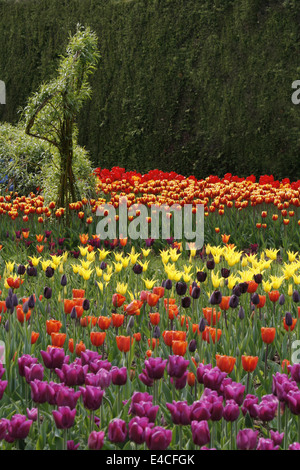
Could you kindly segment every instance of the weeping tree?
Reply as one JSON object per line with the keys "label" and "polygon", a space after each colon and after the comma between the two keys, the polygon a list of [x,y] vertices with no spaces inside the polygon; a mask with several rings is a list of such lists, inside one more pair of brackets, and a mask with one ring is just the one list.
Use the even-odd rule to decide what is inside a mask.
{"label": "weeping tree", "polygon": [[97,62],[100,56],[97,46],[98,39],[94,32],[78,25],[76,34],[70,38],[65,54],[60,60],[57,72],[57,77],[46,83],[41,85],[40,89],[29,98],[28,103],[24,110],[25,126],[26,134],[45,141],[57,148],[60,160],[58,192],[57,197],[57,207],[66,207],[66,220],[69,220],[69,204],[81,198],[76,183],[72,166],[73,162],[74,145],[77,132],[76,119],[83,104],[91,95],[91,88],[87,78],[95,70]]}

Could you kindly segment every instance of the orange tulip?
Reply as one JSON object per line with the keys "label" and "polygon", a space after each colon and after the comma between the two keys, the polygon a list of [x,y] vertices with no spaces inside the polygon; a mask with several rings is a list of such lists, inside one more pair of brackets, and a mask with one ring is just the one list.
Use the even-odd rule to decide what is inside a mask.
{"label": "orange tulip", "polygon": [[274,340],[275,339],[276,329],[274,328],[266,328],[262,327],[261,330],[261,334],[263,342],[267,344],[271,344]]}
{"label": "orange tulip", "polygon": [[123,325],[124,319],[124,315],[122,314],[115,314],[113,312],[112,316],[113,327],[118,328]]}
{"label": "orange tulip", "polygon": [[248,356],[242,355],[242,365],[243,369],[247,372],[253,372],[256,368],[258,361],[259,358],[256,356]]}
{"label": "orange tulip", "polygon": [[80,357],[82,352],[83,352],[87,349],[86,348],[83,342],[81,340],[80,343],[76,344],[75,350],[76,356]]}
{"label": "orange tulip", "polygon": [[[24,314],[22,306],[18,305],[16,309],[17,318],[20,323],[23,324],[25,319],[25,314]],[[31,310],[28,310],[28,313],[26,315],[26,321],[28,321],[31,315]]]}
{"label": "orange tulip", "polygon": [[47,320],[46,323],[46,330],[48,335],[50,335],[53,333],[58,333],[61,327],[62,327],[62,323],[60,321],[52,319],[53,320]]}
{"label": "orange tulip", "polygon": [[218,355],[217,353],[216,358],[216,364],[217,366],[222,372],[231,373],[234,367],[236,360],[234,357],[225,355]]}
{"label": "orange tulip", "polygon": [[229,242],[230,236],[230,235],[223,234],[221,235],[222,241],[222,242],[226,244],[227,243]]}
{"label": "orange tulip", "polygon": [[248,284],[247,292],[250,293],[255,293],[258,287],[258,284],[254,281],[249,281]]}
{"label": "orange tulip", "polygon": [[134,333],[133,336],[136,342],[140,342],[141,340],[141,333],[137,332],[139,333]]}
{"label": "orange tulip", "polygon": [[161,298],[164,296],[164,288],[162,287],[154,287],[153,290],[153,294],[160,296],[158,297]]}
{"label": "orange tulip", "polygon": [[280,296],[280,295],[279,291],[275,290],[272,291],[268,293],[270,301],[274,302],[273,303],[277,302]]}
{"label": "orange tulip", "polygon": [[36,239],[38,243],[39,243],[43,242],[44,238],[44,235],[42,234],[38,234],[40,235],[36,234]]}
{"label": "orange tulip", "polygon": [[84,298],[85,294],[85,290],[83,289],[72,289],[73,299]]}
{"label": "orange tulip", "polygon": [[[79,237],[80,241],[83,245],[87,244],[87,243],[89,239],[89,235],[87,234],[79,234]],[[82,218],[81,216],[80,218]]]}
{"label": "orange tulip", "polygon": [[177,355],[184,356],[186,352],[188,343],[186,342],[188,341],[182,341],[176,340],[172,342],[172,350],[175,355]]}
{"label": "orange tulip", "polygon": [[150,321],[152,325],[158,325],[160,321],[160,316],[159,312],[154,312],[149,314],[150,317]]}
{"label": "orange tulip", "polygon": [[156,306],[159,299],[160,298],[159,295],[157,295],[153,293],[148,293],[147,298],[147,302],[150,307],[152,307]]}
{"label": "orange tulip", "polygon": [[115,308],[120,307],[122,306],[126,299],[126,297],[120,294],[116,293],[112,295],[112,302]]}
{"label": "orange tulip", "polygon": [[188,372],[187,381],[189,386],[192,387],[194,386],[195,382],[195,374],[192,372]]}
{"label": "orange tulip", "polygon": [[219,322],[221,314],[221,312],[216,313],[216,309],[212,309],[212,308],[207,307],[202,309],[204,316],[206,319],[209,325],[216,325],[216,320],[218,317],[218,322]]}
{"label": "orange tulip", "polygon": [[69,351],[72,353],[74,352],[74,341],[71,337],[71,339],[69,339],[68,346]]}
{"label": "orange tulip", "polygon": [[222,311],[226,311],[230,308],[229,307],[230,296],[222,296],[222,299],[220,305],[219,303],[219,307]]}
{"label": "orange tulip", "polygon": [[283,321],[284,329],[287,331],[293,331],[296,325],[297,321],[297,319],[295,318],[292,319],[292,324],[291,326],[287,326],[286,323],[285,317],[284,316]]}
{"label": "orange tulip", "polygon": [[98,347],[102,346],[105,340],[106,334],[106,332],[91,332],[90,335],[91,342],[94,346]]}
{"label": "orange tulip", "polygon": [[5,300],[1,301],[0,302],[0,313],[5,313],[7,311],[6,304]]}
{"label": "orange tulip", "polygon": [[288,366],[290,365],[290,361],[289,361],[286,359],[284,359],[281,364],[281,366],[283,373],[285,373],[289,374]]}
{"label": "orange tulip", "polygon": [[111,317],[99,316],[98,321],[98,326],[99,326],[101,330],[107,330],[109,327],[111,323]]}
{"label": "orange tulip", "polygon": [[66,334],[62,333],[60,333],[52,332],[51,335],[52,346],[59,347],[63,347],[64,344],[66,339]]}
{"label": "orange tulip", "polygon": [[[215,344],[216,338],[216,329],[211,327],[207,326],[203,332],[202,335],[202,339],[208,342],[209,344],[212,339],[213,344]],[[223,330],[219,329],[217,331],[217,343],[221,337],[222,331]]]}
{"label": "orange tulip", "polygon": [[256,305],[256,308],[260,309],[264,307],[266,300],[266,296],[264,295],[259,295],[259,304]]}
{"label": "orange tulip", "polygon": [[153,348],[151,349],[154,350],[157,344],[158,347],[159,345],[159,339],[153,338],[152,339],[152,344],[150,344],[150,337],[148,340],[148,346]]}
{"label": "orange tulip", "polygon": [[178,307],[174,304],[175,305],[169,305],[168,316],[170,320],[174,320],[174,318],[178,316],[179,311]]}
{"label": "orange tulip", "polygon": [[127,243],[128,239],[129,238],[120,238],[119,240],[122,247],[125,247]]}
{"label": "orange tulip", "polygon": [[33,332],[32,330],[31,339],[31,345],[35,344],[38,338],[39,338],[39,333],[37,332]]}
{"label": "orange tulip", "polygon": [[116,338],[117,346],[120,351],[125,353],[129,351],[130,349],[130,340],[132,345],[134,339],[129,336],[116,336]]}
{"label": "orange tulip", "polygon": [[65,299],[64,300],[64,310],[65,314],[70,314],[72,310],[72,309],[75,305],[74,301],[73,300]]}
{"label": "orange tulip", "polygon": [[140,313],[140,309],[143,304],[143,301],[133,300],[130,304],[126,306],[125,310],[128,315],[139,315]]}

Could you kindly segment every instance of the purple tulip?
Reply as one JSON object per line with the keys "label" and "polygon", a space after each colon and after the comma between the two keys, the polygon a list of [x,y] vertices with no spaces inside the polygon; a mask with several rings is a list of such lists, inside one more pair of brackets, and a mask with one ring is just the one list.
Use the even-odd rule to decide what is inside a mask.
{"label": "purple tulip", "polygon": [[73,440],[68,440],[67,443],[67,450],[70,451],[74,451],[78,449],[80,445],[80,443],[76,444],[75,444]]}
{"label": "purple tulip", "polygon": [[104,444],[104,438],[105,434],[103,431],[95,432],[97,431],[92,431],[88,439],[88,448],[91,450],[101,450]]}
{"label": "purple tulip", "polygon": [[59,348],[50,348],[46,351],[41,350],[40,353],[43,359],[44,364],[46,368],[51,369],[61,369],[64,363],[68,362],[69,358],[69,356],[65,356],[65,353],[63,349]]}
{"label": "purple tulip", "polygon": [[[201,400],[202,402],[202,398],[208,406],[210,406],[210,418],[208,418],[212,421],[220,421],[223,415],[223,398],[222,396],[218,396],[217,392],[213,391],[210,391],[210,393],[206,395],[207,394],[202,395]],[[210,389],[204,389],[207,391]]]}
{"label": "purple tulip", "polygon": [[240,412],[240,410],[238,404],[234,401],[236,400],[227,400],[223,409],[223,416],[226,421],[232,422],[237,420],[239,416]]}
{"label": "purple tulip", "polygon": [[115,418],[109,423],[108,430],[108,438],[111,442],[116,443],[120,443],[125,441],[127,435],[127,431],[126,422],[121,419],[117,418]]}
{"label": "purple tulip", "polygon": [[289,450],[300,450],[300,443],[296,442],[293,443],[289,445]]}
{"label": "purple tulip", "polygon": [[179,425],[189,425],[191,422],[191,409],[189,405],[188,405],[186,401],[181,401],[177,402],[173,400],[172,404],[170,403],[166,403],[166,407],[167,407],[171,414],[172,420],[174,424]]}
{"label": "purple tulip", "polygon": [[244,416],[245,416],[248,411],[250,417],[252,418],[256,418],[257,416],[257,411],[254,405],[258,404],[258,397],[254,396],[256,395],[247,394],[244,401],[241,409]]}
{"label": "purple tulip", "polygon": [[297,383],[300,383],[300,363],[297,363],[292,366],[288,366],[288,369],[291,374],[292,379]]}
{"label": "purple tulip", "polygon": [[214,367],[213,369],[205,371],[203,375],[203,382],[204,386],[209,388],[213,390],[219,390],[222,383],[222,382],[227,375],[225,372],[221,372],[219,368],[218,367]]}
{"label": "purple tulip", "polygon": [[8,427],[9,423],[9,420],[4,418],[3,418],[1,419],[0,420],[0,441],[6,438],[7,434]]}
{"label": "purple tulip", "polygon": [[176,355],[170,355],[167,367],[167,372],[170,377],[181,378],[185,372],[186,372],[189,365],[189,360],[185,360],[182,356]]}
{"label": "purple tulip", "polygon": [[163,360],[163,359],[159,357],[155,357],[155,358],[150,357],[148,360],[145,360],[145,366],[147,373],[148,377],[155,380],[160,379],[163,377],[165,368],[167,363],[167,359]]}
{"label": "purple tulip", "polygon": [[26,366],[24,367],[25,377],[26,382],[29,383],[34,380],[36,379],[39,380],[43,380],[44,374],[44,370],[43,366],[37,363],[36,364],[32,364],[28,367]]}
{"label": "purple tulip", "polygon": [[28,435],[32,422],[32,420],[27,420],[27,417],[23,415],[17,414],[15,414],[11,419],[8,425],[8,432],[10,439],[16,440],[19,439],[25,439]]}
{"label": "purple tulip", "polygon": [[203,376],[207,371],[212,369],[212,365],[210,364],[205,365],[201,363],[199,363],[197,370],[197,377],[198,383],[203,384]]}
{"label": "purple tulip", "polygon": [[29,409],[27,408],[26,410],[28,419],[34,422],[37,421],[38,417],[38,409],[36,408]]}
{"label": "purple tulip", "polygon": [[284,436],[284,432],[282,433],[277,432],[279,431],[274,431],[270,430],[270,432],[271,438],[274,444],[280,446],[283,440]]}
{"label": "purple tulip", "polygon": [[158,426],[151,428],[147,427],[145,431],[145,438],[146,444],[149,450],[166,450],[170,444],[172,440],[172,431],[159,426]]}
{"label": "purple tulip", "polygon": [[79,387],[80,391],[82,392],[82,396],[84,405],[84,407],[90,410],[95,410],[99,409],[102,403],[104,392],[100,387],[96,387],[87,385],[84,389],[84,387]]}
{"label": "purple tulip", "polygon": [[274,446],[274,442],[270,439],[265,438],[261,438],[258,440],[258,444],[256,450],[277,450],[279,449],[279,446]]}
{"label": "purple tulip", "polygon": [[199,421],[201,422],[196,421],[192,421],[191,424],[191,428],[193,441],[195,445],[197,445],[201,447],[210,442],[210,433],[207,421]]}
{"label": "purple tulip", "polygon": [[52,412],[56,426],[59,429],[66,429],[71,428],[74,424],[75,417],[76,413],[76,409],[71,410],[70,407],[66,406],[61,406],[63,407],[58,407],[58,410],[53,410]]}
{"label": "purple tulip", "polygon": [[140,417],[136,416],[130,420],[128,427],[129,429],[129,439],[139,445],[143,444],[145,441],[145,432],[146,428],[150,428],[151,429],[154,425],[154,423],[150,423],[147,417]]}
{"label": "purple tulip", "polygon": [[68,386],[83,385],[85,381],[85,377],[87,373],[88,369],[88,365],[82,366],[78,363],[74,362],[71,365],[63,364],[61,369],[57,368],[56,367],[55,372],[58,376],[61,382]]}
{"label": "purple tulip", "polygon": [[2,399],[4,392],[8,384],[8,381],[0,381],[0,400]]}
{"label": "purple tulip", "polygon": [[35,379],[34,381],[30,382],[31,390],[31,396],[32,400],[36,403],[43,403],[47,402],[51,404],[55,404],[55,391],[47,382],[43,382]]}
{"label": "purple tulip", "polygon": [[241,383],[232,382],[232,383],[225,386],[224,387],[224,396],[226,400],[234,400],[240,406],[243,402],[244,397],[245,385],[239,384]]}
{"label": "purple tulip", "polygon": [[299,390],[295,391],[296,390],[292,390],[288,392],[287,397],[287,403],[289,408],[293,414],[300,415],[300,392]]}
{"label": "purple tulip", "polygon": [[81,394],[81,391],[75,391],[71,388],[69,388],[61,384],[56,384],[56,387],[53,383],[53,388],[55,389],[56,388],[56,393],[55,397],[56,405],[60,407],[63,406],[67,406],[71,409],[74,409]]}
{"label": "purple tulip", "polygon": [[143,369],[141,375],[140,373],[139,378],[143,384],[149,387],[152,387],[154,382],[148,375],[146,369]]}
{"label": "purple tulip", "polygon": [[19,375],[23,377],[25,377],[25,366],[29,368],[31,364],[36,364],[38,361],[38,359],[29,355],[22,355],[18,360]]}
{"label": "purple tulip", "polygon": [[211,415],[212,404],[207,401],[203,399],[204,400],[196,401],[191,405],[190,410],[191,410],[190,417],[191,421],[198,421],[198,422],[202,421],[206,421],[210,419]]}
{"label": "purple tulip", "polygon": [[181,390],[185,387],[187,382],[188,373],[187,371],[181,376],[183,377],[177,378],[172,378],[170,379],[172,384],[174,384],[176,390]]}
{"label": "purple tulip", "polygon": [[251,429],[246,428],[239,431],[236,438],[237,448],[240,450],[254,450],[256,447],[257,439],[259,432]]}
{"label": "purple tulip", "polygon": [[127,368],[125,367],[120,368],[116,367],[114,367],[111,369],[111,373],[112,383],[115,385],[122,386],[126,384],[127,380]]}
{"label": "purple tulip", "polygon": [[[88,363],[90,372],[95,374],[99,372],[101,369],[105,369],[106,371],[110,371],[111,369],[111,363],[106,360],[102,360],[98,358]],[[82,365],[86,365],[84,360],[83,362],[82,360]],[[83,352],[81,355],[81,359],[82,357],[82,356]]]}

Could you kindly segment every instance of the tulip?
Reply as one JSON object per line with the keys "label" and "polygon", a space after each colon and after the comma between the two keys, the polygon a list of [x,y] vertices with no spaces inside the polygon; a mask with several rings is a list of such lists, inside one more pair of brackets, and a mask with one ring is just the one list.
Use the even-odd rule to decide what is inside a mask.
{"label": "tulip", "polygon": [[273,443],[272,439],[260,438],[258,441],[258,446],[257,444],[256,450],[273,450],[271,451],[278,450],[279,448],[279,446],[274,446],[274,441]]}
{"label": "tulip", "polygon": [[229,356],[223,355],[225,356],[217,355],[216,356],[216,364],[217,366],[222,372],[231,373],[234,367],[236,360],[236,358]]}
{"label": "tulip", "polygon": [[84,406],[86,408],[94,411],[98,409],[99,409],[102,403],[102,399],[104,394],[104,391],[99,387],[91,386],[87,385],[84,389],[84,387],[79,387],[80,392],[81,390]]}
{"label": "tulip", "polygon": [[159,426],[158,426],[151,428],[147,427],[145,431],[145,438],[146,444],[149,450],[166,450],[170,444],[172,440],[172,431]]}
{"label": "tulip", "polygon": [[57,408],[59,409],[57,410],[53,410],[52,413],[57,428],[60,429],[67,429],[71,428],[74,424],[75,417],[76,413],[76,409],[75,408],[71,410],[68,406],[62,406]]}
{"label": "tulip", "polygon": [[121,386],[126,384],[127,380],[127,368],[125,367],[120,368],[114,367],[111,370],[112,383],[115,385]]}
{"label": "tulip", "polygon": [[154,425],[155,424],[149,422],[148,418],[144,417],[140,417],[136,416],[130,420],[128,427],[129,429],[129,439],[139,445],[143,444],[145,441],[145,432],[146,428],[150,428],[151,429]]}
{"label": "tulip", "polygon": [[237,448],[240,450],[254,450],[256,447],[257,439],[259,432],[254,430],[246,428],[239,431],[236,438]]}
{"label": "tulip", "polygon": [[199,421],[201,422],[196,421],[192,421],[191,424],[192,437],[194,444],[199,446],[201,447],[210,442],[210,434],[208,425],[207,421]]}
{"label": "tulip", "polygon": [[104,444],[104,438],[105,434],[103,431],[95,432],[97,431],[92,431],[89,436],[88,441],[88,448],[91,450],[101,450]]}
{"label": "tulip", "polygon": [[49,348],[45,351],[41,350],[40,353],[42,357],[45,367],[49,369],[61,369],[64,363],[68,362],[69,358],[69,356],[65,356],[65,353],[63,349],[57,348]]}
{"label": "tulip", "polygon": [[163,377],[165,368],[167,363],[167,359],[165,360],[159,357],[154,358],[150,357],[149,359],[145,361],[145,365],[148,377],[155,380],[160,379]]}
{"label": "tulip", "polygon": [[29,433],[31,425],[32,425],[32,420],[27,420],[27,417],[23,415],[17,414],[15,414],[11,419],[8,425],[7,429],[10,439],[16,440],[19,439],[26,439]]}
{"label": "tulip", "polygon": [[116,443],[120,443],[125,441],[127,435],[127,431],[126,422],[120,419],[116,418],[111,421],[110,422],[108,428],[108,438],[111,442]]}
{"label": "tulip", "polygon": [[44,368],[39,364],[31,364],[29,367],[25,366],[24,370],[25,374],[25,378],[27,383],[29,383],[35,379],[42,380],[43,380],[44,372]]}

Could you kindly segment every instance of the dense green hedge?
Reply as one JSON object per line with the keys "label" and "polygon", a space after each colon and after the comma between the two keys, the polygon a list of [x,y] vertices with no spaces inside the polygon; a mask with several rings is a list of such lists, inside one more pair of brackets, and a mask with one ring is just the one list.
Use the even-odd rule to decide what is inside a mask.
{"label": "dense green hedge", "polygon": [[297,0],[51,0],[0,0],[0,76],[7,84],[7,106],[0,106],[0,119],[14,122],[19,118],[18,109],[25,105],[27,96],[54,72],[59,54],[63,52],[69,32],[74,33],[77,22],[93,27],[98,36],[102,58],[92,79],[93,97],[84,108],[79,120],[80,134],[79,142],[89,149],[95,165],[111,167],[118,164],[127,168],[143,171],[154,168],[204,176],[212,173],[221,175],[228,171],[239,175],[272,173],[278,177],[300,177],[299,165],[300,145],[300,106],[293,105],[291,99],[293,81],[300,78],[299,45],[300,4]]}

